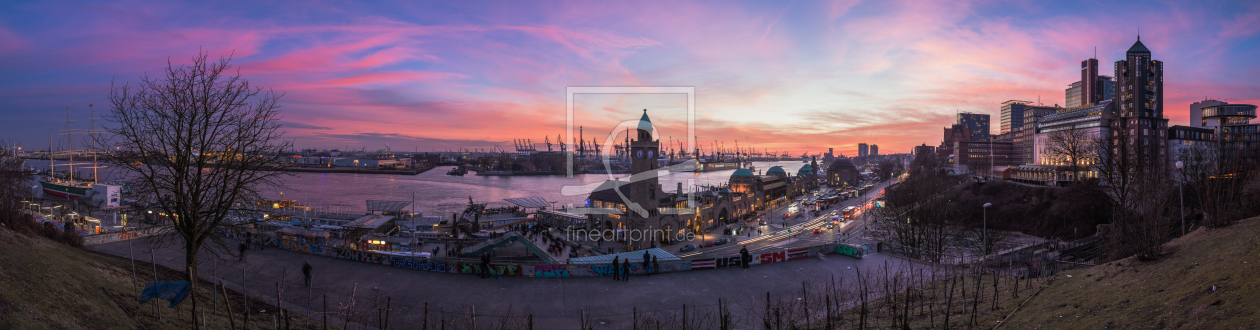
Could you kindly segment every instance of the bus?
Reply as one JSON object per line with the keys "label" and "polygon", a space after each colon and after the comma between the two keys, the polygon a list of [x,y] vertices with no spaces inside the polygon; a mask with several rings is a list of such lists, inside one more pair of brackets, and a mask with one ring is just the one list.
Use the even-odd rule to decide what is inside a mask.
{"label": "bus", "polygon": [[855,206],[850,206],[845,208],[844,208],[842,212],[843,217],[845,220],[852,219],[854,216],[857,209]]}

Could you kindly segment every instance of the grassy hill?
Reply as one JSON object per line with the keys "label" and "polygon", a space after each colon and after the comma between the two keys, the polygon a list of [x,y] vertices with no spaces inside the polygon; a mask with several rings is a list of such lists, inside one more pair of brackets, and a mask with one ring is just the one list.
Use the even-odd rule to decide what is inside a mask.
{"label": "grassy hill", "polygon": [[[185,300],[177,309],[162,307],[162,317],[159,321],[155,307],[160,301],[139,304],[133,288],[129,260],[95,253],[71,247],[40,237],[27,237],[0,226],[0,329],[137,329],[137,323],[148,329],[191,329],[190,300]],[[232,327],[226,315],[227,301],[241,302],[242,296],[229,290],[227,300],[220,290],[218,316],[206,311],[206,329],[228,329]],[[268,305],[251,301],[250,328],[271,329],[277,309]],[[199,308],[211,309],[211,285],[203,280],[198,289]],[[152,269],[150,264],[137,261],[139,281],[143,283],[152,281]],[[159,266],[158,271],[162,279],[171,280],[182,278],[182,273]],[[240,304],[236,303],[232,308],[235,315],[235,325],[240,328],[242,320]],[[293,328],[303,328],[305,321],[294,313]]]}
{"label": "grassy hill", "polygon": [[1253,218],[1225,228],[1206,228],[1197,230],[1168,244],[1170,254],[1155,262],[1139,262],[1131,258],[1082,270],[1066,272],[1050,283],[1046,290],[1027,304],[1003,326],[1012,329],[1083,329],[1155,327],[1160,328],[1233,329],[1254,328],[1260,321],[1260,304],[1254,300],[1260,296],[1260,237],[1260,219]]}

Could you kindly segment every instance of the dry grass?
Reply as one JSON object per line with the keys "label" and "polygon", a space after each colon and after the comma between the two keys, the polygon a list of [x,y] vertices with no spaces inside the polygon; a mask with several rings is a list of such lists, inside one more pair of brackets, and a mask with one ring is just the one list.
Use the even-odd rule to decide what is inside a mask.
{"label": "dry grass", "polygon": [[1142,327],[1210,329],[1253,329],[1260,318],[1260,309],[1254,301],[1260,292],[1260,235],[1260,220],[1254,218],[1223,228],[1197,230],[1168,244],[1169,253],[1157,261],[1141,262],[1129,258],[1088,269],[1067,272],[1052,283],[1049,288],[1011,319],[1007,325],[1012,329],[1035,329],[1132,328]]}
{"label": "dry grass", "polygon": [[[0,229],[0,329],[137,329],[137,322],[147,329],[192,329],[191,296],[175,309],[167,308],[165,301],[157,300],[139,304],[132,282],[130,262],[126,259],[89,252],[45,239],[17,234],[5,228]],[[204,310],[206,329],[228,329],[232,327],[226,312],[227,302],[231,300],[237,328],[242,324],[242,295],[227,290],[227,298],[219,291],[218,316],[212,313],[212,287],[209,282],[202,281],[196,293],[200,310]],[[270,305],[251,300],[250,328],[269,329],[273,327],[278,310]],[[137,274],[141,283],[153,281],[153,272],[151,264],[137,261]],[[323,327],[313,319],[308,327],[304,318],[295,314],[291,319],[292,329],[314,329]],[[183,279],[183,273],[158,266],[160,279],[171,280]],[[159,321],[156,308],[160,304],[162,317]]]}

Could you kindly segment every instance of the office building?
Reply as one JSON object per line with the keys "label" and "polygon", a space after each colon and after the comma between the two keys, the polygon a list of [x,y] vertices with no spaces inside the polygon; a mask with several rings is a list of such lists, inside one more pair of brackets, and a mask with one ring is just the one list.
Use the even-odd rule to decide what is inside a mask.
{"label": "office building", "polygon": [[1000,133],[1002,134],[1009,133],[1018,128],[1023,127],[1024,120],[1023,119],[1024,109],[1030,106],[1033,102],[1029,101],[1009,100],[1010,101],[1003,102],[1000,115]]}
{"label": "office building", "polygon": [[1216,129],[1219,125],[1219,119],[1215,119],[1209,120],[1203,117],[1203,108],[1211,106],[1229,104],[1225,102],[1212,99],[1206,99],[1203,101],[1195,102],[1190,105],[1190,117],[1189,126],[1192,127]]}
{"label": "office building", "polygon": [[1150,164],[1165,164],[1167,159],[1166,149],[1168,120],[1163,116],[1163,61],[1153,60],[1151,51],[1141,42],[1140,37],[1126,53],[1126,59],[1115,62],[1115,73],[1118,91],[1115,103],[1115,117],[1110,120],[1111,151],[1114,155],[1122,153],[1137,156],[1139,160],[1136,165],[1140,167]]}
{"label": "office building", "polygon": [[871,145],[870,146],[870,156],[877,156],[879,155],[878,146],[873,144]]}
{"label": "office building", "polygon": [[1251,124],[1250,120],[1256,118],[1255,114],[1257,106],[1248,104],[1219,104],[1202,108],[1202,119],[1209,124],[1215,123],[1220,126],[1215,127],[1221,146],[1237,148],[1253,148],[1260,147],[1260,124]]}
{"label": "office building", "polygon": [[960,141],[955,143],[953,150],[954,168],[957,173],[972,173],[977,175],[992,176],[1001,171],[1006,167],[1013,165],[1012,161],[1015,151],[1013,144],[1008,142],[992,142]]}
{"label": "office building", "polygon": [[1081,62],[1081,80],[1071,84],[1065,91],[1066,108],[1072,108],[1094,104],[1114,97],[1115,82],[1108,76],[1098,74],[1098,63],[1097,59],[1090,58]]}
{"label": "office building", "polygon": [[865,143],[859,143],[858,146],[858,157],[864,157],[868,156],[869,152],[868,145]]}
{"label": "office building", "polygon": [[914,146],[914,155],[917,157],[921,157],[928,154],[932,154],[936,152],[936,148],[932,146],[929,146],[924,143],[920,146]]}
{"label": "office building", "polygon": [[1028,165],[1036,163],[1034,147],[1035,143],[1035,138],[1041,123],[1042,118],[1065,110],[1064,108],[1041,106],[1031,106],[1024,109],[1023,120],[1023,125],[1012,133],[1011,141],[1018,152],[1014,159],[1014,163],[1018,165]]}
{"label": "office building", "polygon": [[986,142],[990,141],[990,116],[987,114],[978,114],[965,112],[957,114],[956,124],[966,128],[970,135],[970,141],[979,142]]}

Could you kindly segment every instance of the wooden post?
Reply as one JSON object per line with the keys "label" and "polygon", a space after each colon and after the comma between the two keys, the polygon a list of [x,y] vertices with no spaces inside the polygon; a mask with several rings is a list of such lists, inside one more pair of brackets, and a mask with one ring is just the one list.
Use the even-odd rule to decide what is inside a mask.
{"label": "wooden post", "polygon": [[[212,314],[217,316],[217,296],[218,290],[212,290],[213,294],[213,312]],[[213,272],[213,280],[216,285],[220,283],[217,278],[217,258],[213,259],[214,263]],[[225,298],[226,300],[226,295]]]}
{"label": "wooden post", "polygon": [[[153,271],[154,276],[153,277],[153,282],[155,285],[155,289],[158,280],[158,276],[157,274],[156,267],[155,254],[156,248],[151,247],[150,251],[151,259],[151,263]],[[160,307],[158,303],[155,303],[155,308],[159,321],[163,320]]]}
{"label": "wooden post", "polygon": [[250,314],[250,310],[248,306],[248,294],[246,284],[246,271],[243,265],[242,268],[242,287],[244,314],[243,326],[242,329],[248,329],[248,322]]}
{"label": "wooden post", "polygon": [[385,318],[384,329],[388,329],[389,319],[389,315],[392,303],[392,297],[387,297],[387,305],[385,311]]}
{"label": "wooden post", "polygon": [[327,330],[327,293],[323,294],[323,310],[322,314],[323,324],[323,330]]}
{"label": "wooden post", "polygon": [[280,283],[275,281],[276,293],[276,299],[277,297],[276,304],[276,328],[277,330],[281,327],[280,322],[280,317],[283,313],[282,302],[282,298],[280,288]]}
{"label": "wooden post", "polygon": [[[234,316],[230,308],[230,303],[225,305],[230,323],[231,328],[235,330],[234,317]],[[226,288],[220,282],[219,285],[220,289],[223,290],[225,297],[225,301],[227,298]]]}
{"label": "wooden post", "polygon": [[422,322],[422,328],[420,329],[427,330],[428,330],[429,310],[428,304],[427,300],[424,304],[424,318]]}

